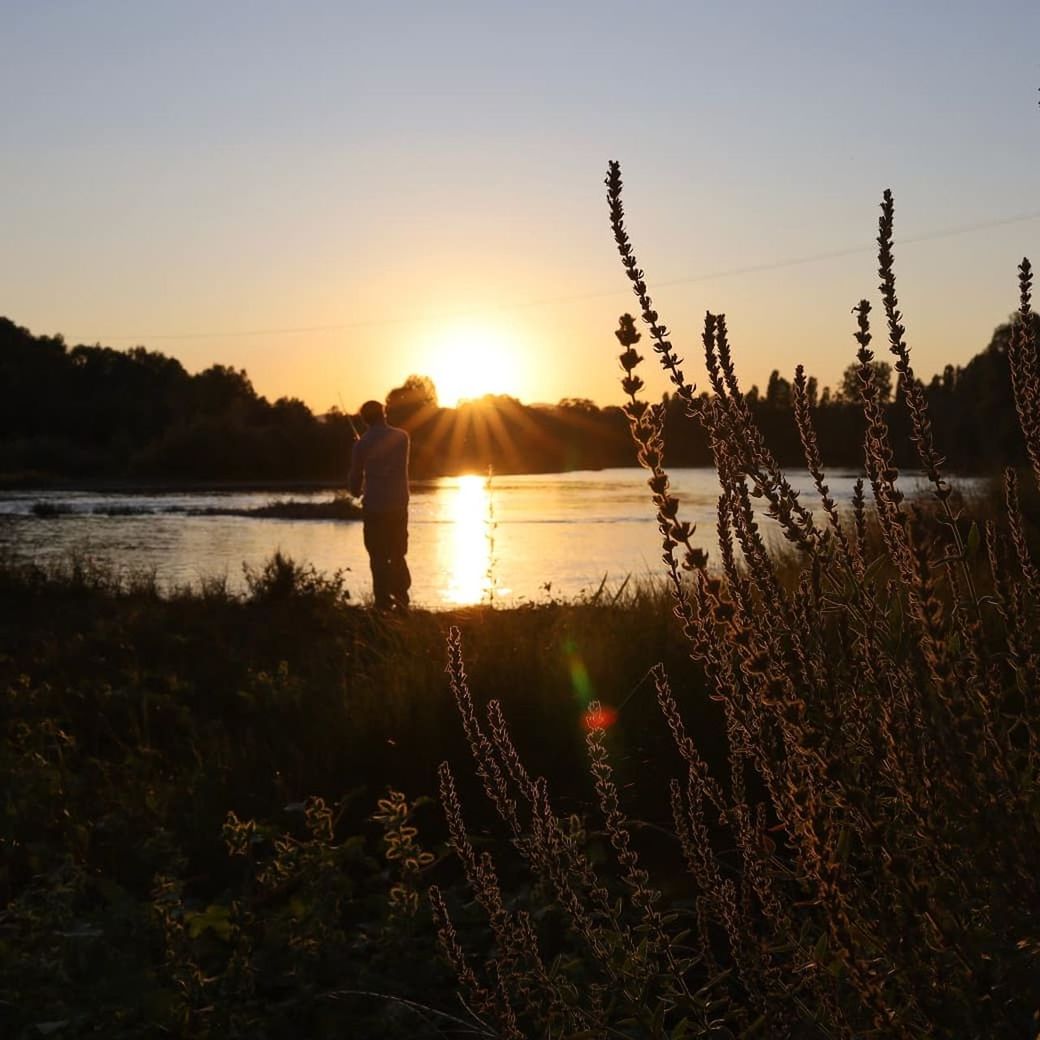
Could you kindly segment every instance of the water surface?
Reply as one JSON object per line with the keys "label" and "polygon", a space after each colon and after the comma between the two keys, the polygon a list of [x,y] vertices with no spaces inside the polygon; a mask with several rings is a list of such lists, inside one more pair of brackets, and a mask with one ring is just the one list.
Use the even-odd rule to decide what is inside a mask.
{"label": "water surface", "polygon": [[[644,473],[634,468],[541,475],[452,477],[414,485],[410,511],[410,563],[415,603],[435,609],[484,602],[507,604],[594,593],[604,580],[612,590],[626,580],[661,576],[659,537]],[[129,570],[153,571],[163,585],[197,585],[204,578],[223,575],[234,590],[245,588],[243,564],[257,569],[277,550],[328,573],[343,568],[352,598],[364,601],[372,589],[360,522],[189,515],[192,510],[215,508],[252,509],[289,496],[284,492],[174,493],[170,494],[47,491],[0,492],[0,553],[47,562],[75,552]],[[681,502],[680,517],[698,524],[695,541],[716,555],[714,526],[718,485],[713,469],[673,470],[672,485]],[[832,495],[842,504],[850,503],[855,474],[828,475]],[[807,472],[788,474],[807,507],[819,505]],[[32,506],[43,501],[63,512],[51,518],[35,517]],[[316,501],[331,499],[331,492],[291,495],[293,499]],[[122,510],[144,510],[143,515],[102,515]],[[911,492],[916,482],[912,477],[905,486]],[[767,520],[763,531],[776,534]]]}

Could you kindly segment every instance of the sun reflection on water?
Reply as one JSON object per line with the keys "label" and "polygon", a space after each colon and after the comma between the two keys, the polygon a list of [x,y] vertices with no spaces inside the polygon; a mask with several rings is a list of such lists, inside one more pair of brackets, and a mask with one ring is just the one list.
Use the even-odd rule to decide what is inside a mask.
{"label": "sun reflection on water", "polygon": [[444,597],[447,602],[463,605],[493,601],[494,595],[509,591],[493,585],[493,545],[495,529],[491,490],[486,479],[478,475],[466,475],[458,478],[448,494],[444,518],[452,525],[452,535],[445,545],[450,557],[447,562],[448,586],[444,591]]}

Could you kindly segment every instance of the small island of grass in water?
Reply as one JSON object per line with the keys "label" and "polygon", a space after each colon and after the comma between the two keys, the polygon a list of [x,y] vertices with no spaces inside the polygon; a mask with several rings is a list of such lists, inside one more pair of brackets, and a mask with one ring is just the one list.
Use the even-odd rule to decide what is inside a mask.
{"label": "small island of grass in water", "polygon": [[[140,507],[123,503],[111,506],[96,506],[90,510],[90,515],[105,516],[141,516],[161,514],[179,514],[189,516],[232,516],[263,519],[310,520],[360,520],[362,516],[361,508],[353,497],[337,496],[330,500],[317,502],[291,499],[280,499],[262,506],[247,508],[212,506],[195,508],[176,506],[162,508]],[[70,503],[39,500],[31,506],[31,514],[42,519],[49,519],[80,515]]]}

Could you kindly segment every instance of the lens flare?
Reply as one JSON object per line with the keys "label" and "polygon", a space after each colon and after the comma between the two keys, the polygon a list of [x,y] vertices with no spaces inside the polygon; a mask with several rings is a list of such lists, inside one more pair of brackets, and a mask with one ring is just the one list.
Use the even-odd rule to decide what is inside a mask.
{"label": "lens flare", "polygon": [[587,730],[605,730],[611,727],[617,721],[618,713],[614,708],[606,705],[601,705],[596,711],[587,711],[584,717],[584,724]]}
{"label": "lens flare", "polygon": [[618,713],[614,708],[603,704],[591,712],[588,707],[595,699],[592,683],[586,666],[579,653],[577,644],[573,638],[566,638],[563,643],[562,647],[573,690],[575,697],[585,710],[583,724],[587,730],[608,729],[617,721]]}

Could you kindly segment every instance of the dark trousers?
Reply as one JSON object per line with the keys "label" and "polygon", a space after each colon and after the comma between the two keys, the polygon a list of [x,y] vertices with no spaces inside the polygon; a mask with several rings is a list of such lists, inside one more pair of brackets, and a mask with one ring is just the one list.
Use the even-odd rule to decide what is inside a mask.
{"label": "dark trousers", "polygon": [[388,607],[396,603],[403,606],[408,604],[408,590],[411,584],[411,578],[405,558],[408,546],[408,514],[406,509],[364,513],[363,520],[364,544],[369,555],[372,574],[375,606],[382,608]]}

